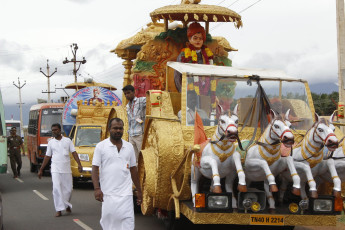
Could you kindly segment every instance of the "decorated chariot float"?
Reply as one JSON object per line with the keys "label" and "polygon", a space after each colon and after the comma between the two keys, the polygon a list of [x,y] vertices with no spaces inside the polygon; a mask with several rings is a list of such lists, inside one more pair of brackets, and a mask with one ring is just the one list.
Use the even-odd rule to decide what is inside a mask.
{"label": "decorated chariot float", "polygon": [[[144,215],[153,215],[158,213],[166,222],[169,229],[178,229],[178,224],[183,224],[182,217],[195,224],[277,225],[287,228],[292,228],[297,225],[320,226],[336,226],[337,216],[343,209],[341,190],[342,166],[337,167],[337,162],[343,162],[342,139],[343,134],[332,123],[333,118],[326,120],[316,115],[308,83],[304,80],[293,78],[280,71],[271,70],[234,68],[228,56],[229,52],[236,51],[224,37],[212,37],[209,33],[210,23],[231,22],[239,29],[242,25],[241,16],[235,12],[223,7],[184,1],[179,5],[170,5],[155,10],[150,14],[153,22],[144,29],[132,37],[122,41],[112,52],[124,59],[125,72],[123,85],[132,84],[135,88],[137,97],[145,96],[147,100],[144,140],[138,163],[139,172],[143,194],[141,210]],[[213,65],[176,62],[182,49],[186,55],[187,29],[190,22],[201,22],[206,30],[206,38],[204,42],[212,53]],[[124,106],[116,106],[110,112],[109,118],[118,117],[127,122],[126,112]],[[333,182],[332,186],[318,191],[318,187],[325,181]],[[181,90],[176,87],[176,72],[181,76]],[[161,19],[165,23],[157,23]]]}

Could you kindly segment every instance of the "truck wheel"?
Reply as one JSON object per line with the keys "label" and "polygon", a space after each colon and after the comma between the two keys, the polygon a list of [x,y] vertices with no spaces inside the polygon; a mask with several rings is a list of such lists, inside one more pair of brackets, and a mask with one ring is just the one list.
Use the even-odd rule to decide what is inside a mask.
{"label": "truck wheel", "polygon": [[79,186],[79,182],[77,177],[73,177],[73,188],[77,188]]}
{"label": "truck wheel", "polygon": [[33,173],[37,171],[36,165],[31,162],[30,163],[30,172],[34,172]]}
{"label": "truck wheel", "polygon": [[164,219],[164,224],[167,230],[174,230],[189,229],[193,229],[193,223],[188,220],[184,215],[180,214],[180,219],[176,219],[175,216],[175,211],[168,211],[168,215],[166,219]]}

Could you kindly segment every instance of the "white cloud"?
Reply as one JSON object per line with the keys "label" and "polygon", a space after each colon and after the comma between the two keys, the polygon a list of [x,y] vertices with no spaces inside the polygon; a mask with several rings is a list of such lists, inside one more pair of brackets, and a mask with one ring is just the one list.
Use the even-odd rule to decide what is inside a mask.
{"label": "white cloud", "polygon": [[[74,81],[71,63],[65,65],[61,63],[65,58],[72,59],[70,44],[77,43],[79,48],[76,56],[79,61],[84,55],[88,63],[81,66],[79,72],[83,76],[92,76],[97,81],[115,85],[119,89],[116,94],[121,95],[122,79],[124,70],[121,59],[109,51],[115,48],[120,41],[130,37],[152,20],[148,14],[157,8],[171,4],[179,4],[180,0],[146,0],[117,1],[111,0],[73,0],[57,1],[35,0],[19,0],[15,1],[3,1],[0,16],[0,83],[5,104],[14,104],[18,102],[18,91],[11,83],[19,77],[22,81],[26,80],[27,84],[22,90],[23,102],[35,101],[37,97],[46,98],[41,92],[47,88],[47,79],[39,70],[40,66],[45,73],[47,58],[52,71],[57,67],[58,71],[51,79],[51,85],[65,85]],[[238,30],[231,23],[226,23],[213,28],[219,23],[211,23],[211,34],[215,36],[222,36],[228,39],[233,47],[240,50],[231,54],[234,66],[282,69],[294,76],[303,78],[312,82],[337,79],[336,35],[335,14],[335,2],[322,0],[263,0],[252,7],[241,13],[244,27]],[[240,12],[257,0],[234,1],[226,0],[220,4],[227,7],[232,4],[231,9]],[[51,97],[56,99],[65,94],[61,89]],[[218,4],[213,0],[203,0],[201,4]]]}

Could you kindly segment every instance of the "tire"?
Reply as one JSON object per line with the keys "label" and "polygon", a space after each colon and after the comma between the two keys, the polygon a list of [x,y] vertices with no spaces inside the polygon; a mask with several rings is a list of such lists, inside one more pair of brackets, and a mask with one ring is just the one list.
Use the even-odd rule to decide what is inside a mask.
{"label": "tire", "polygon": [[178,230],[189,229],[193,229],[193,223],[188,220],[184,215],[180,214],[180,219],[176,219],[175,216],[175,211],[168,211],[168,215],[166,219],[163,220],[166,228],[166,230]]}
{"label": "tire", "polygon": [[134,209],[134,213],[137,214],[142,213],[141,209],[141,205],[137,205],[136,201],[137,197],[135,196],[133,196],[133,201]]}
{"label": "tire", "polygon": [[78,178],[74,177],[73,178],[73,188],[78,188],[79,184],[79,182]]}
{"label": "tire", "polygon": [[30,163],[30,172],[34,173],[35,172],[37,171],[37,166],[31,162]]}

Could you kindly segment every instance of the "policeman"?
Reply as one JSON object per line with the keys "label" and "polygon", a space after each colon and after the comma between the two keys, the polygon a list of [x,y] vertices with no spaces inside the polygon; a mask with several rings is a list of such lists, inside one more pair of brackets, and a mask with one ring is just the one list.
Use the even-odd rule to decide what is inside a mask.
{"label": "policeman", "polygon": [[[22,138],[20,136],[16,135],[16,128],[14,127],[12,127],[10,131],[10,136],[7,137],[7,142],[8,150],[10,158],[11,167],[13,172],[13,177],[16,178],[19,176],[20,176],[20,170],[22,166],[22,162],[20,148],[22,149],[23,155],[25,155],[25,152]],[[17,168],[16,166],[17,164]]]}

